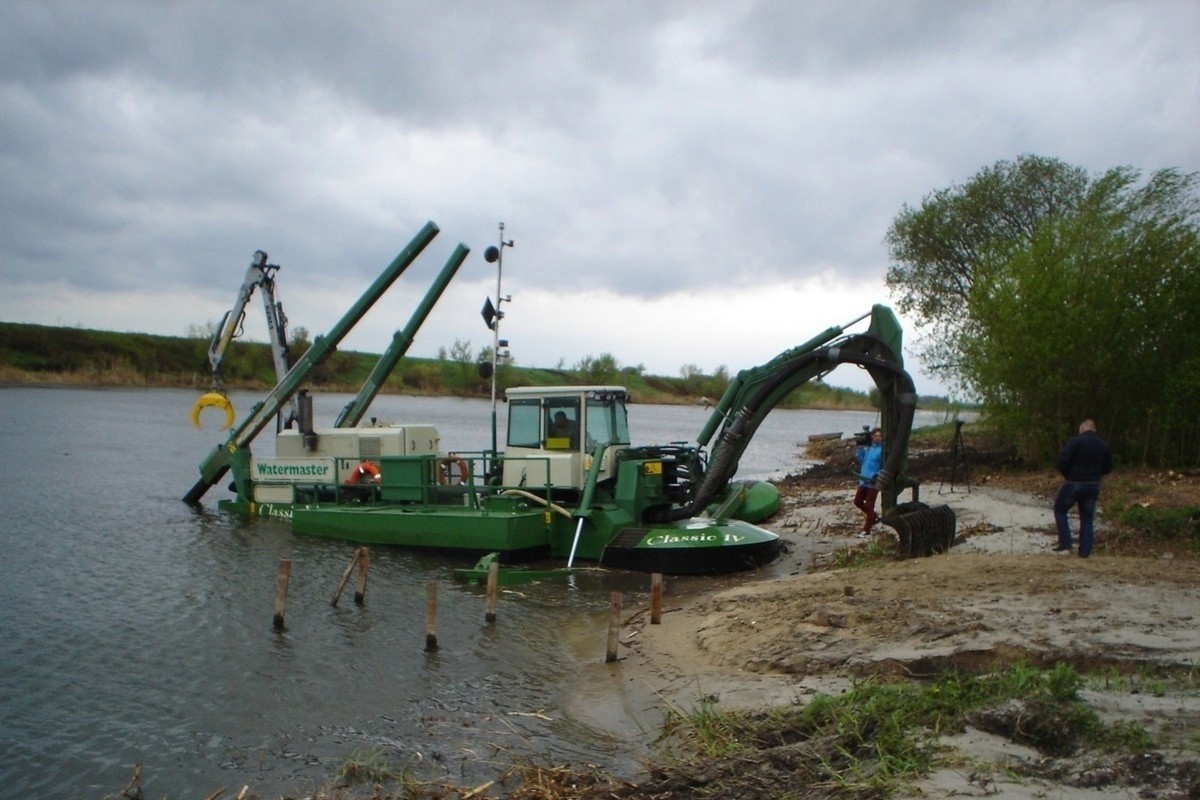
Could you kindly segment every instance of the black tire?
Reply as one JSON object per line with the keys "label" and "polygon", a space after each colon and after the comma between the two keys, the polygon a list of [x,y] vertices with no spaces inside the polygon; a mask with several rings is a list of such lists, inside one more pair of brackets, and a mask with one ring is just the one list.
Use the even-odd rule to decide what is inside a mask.
{"label": "black tire", "polygon": [[956,518],[952,508],[944,505],[934,508],[924,507],[905,513],[890,513],[884,523],[896,529],[899,539],[897,553],[901,558],[922,557],[946,551],[952,546],[956,533]]}

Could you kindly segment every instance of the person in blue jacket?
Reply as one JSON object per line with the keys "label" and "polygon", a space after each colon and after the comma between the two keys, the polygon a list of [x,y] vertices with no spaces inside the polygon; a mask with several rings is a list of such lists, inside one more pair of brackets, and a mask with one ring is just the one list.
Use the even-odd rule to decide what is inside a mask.
{"label": "person in blue jacket", "polygon": [[1094,517],[1101,486],[1101,477],[1113,471],[1112,456],[1107,444],[1097,433],[1094,421],[1086,418],[1079,426],[1077,435],[1067,441],[1057,458],[1057,468],[1065,480],[1054,501],[1053,509],[1058,535],[1057,553],[1072,551],[1072,538],[1068,514],[1073,506],[1078,508],[1079,522],[1079,541],[1078,556],[1086,558],[1092,553],[1094,534]]}
{"label": "person in blue jacket", "polygon": [[876,500],[879,492],[876,480],[883,464],[883,438],[881,429],[877,427],[870,431],[869,443],[856,448],[856,458],[859,464],[858,485],[854,498],[854,505],[865,513],[865,519],[863,529],[863,534],[869,534],[878,519],[875,509]]}

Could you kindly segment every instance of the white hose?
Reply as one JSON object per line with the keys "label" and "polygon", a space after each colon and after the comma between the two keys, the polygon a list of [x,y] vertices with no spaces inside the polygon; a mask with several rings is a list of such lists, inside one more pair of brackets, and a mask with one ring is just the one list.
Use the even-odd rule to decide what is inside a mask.
{"label": "white hose", "polygon": [[571,512],[563,507],[537,495],[523,490],[515,489],[508,489],[501,492],[502,495],[509,496],[513,495],[520,496],[546,506],[552,510],[568,518],[572,518]]}
{"label": "white hose", "polygon": [[580,516],[576,529],[567,565],[568,570],[572,568],[577,545],[580,537],[584,518]]}
{"label": "white hose", "polygon": [[[520,496],[543,505],[568,518],[572,517],[571,513],[563,507],[537,495],[523,490],[515,489],[503,490],[502,495],[511,495]],[[584,517],[579,517],[567,565],[568,569],[572,568],[576,550],[581,533]]]}

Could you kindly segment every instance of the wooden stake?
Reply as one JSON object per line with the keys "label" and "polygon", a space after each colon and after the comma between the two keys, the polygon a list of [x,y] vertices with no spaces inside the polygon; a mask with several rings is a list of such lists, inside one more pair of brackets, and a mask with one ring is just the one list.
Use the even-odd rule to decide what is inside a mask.
{"label": "wooden stake", "polygon": [[[122,791],[120,796],[127,797],[142,796],[142,791],[140,773],[142,764],[136,762],[134,768],[131,778]],[[132,789],[136,794],[130,794]]]}
{"label": "wooden stake", "polygon": [[355,601],[356,605],[363,606],[365,599],[365,592],[369,562],[369,549],[365,547],[360,547],[356,552],[356,561],[358,565],[358,576],[355,597]]}
{"label": "wooden stake", "polygon": [[356,566],[358,567],[358,574],[357,587],[355,595],[355,603],[360,606],[364,604],[366,579],[369,562],[369,549],[365,547],[359,547],[355,551],[350,562],[343,573],[331,600],[331,605],[336,607],[347,583]]}
{"label": "wooden stake", "polygon": [[290,579],[291,561],[287,559],[280,559],[277,581],[277,590],[274,608],[274,629],[279,630],[284,630],[284,616],[289,579]]}
{"label": "wooden stake", "polygon": [[358,550],[356,549],[355,553],[343,573],[331,600],[331,605],[336,607],[352,572],[358,561]]}
{"label": "wooden stake", "polygon": [[489,565],[486,589],[486,604],[485,621],[488,623],[494,623],[496,619],[496,615],[498,591],[498,581],[499,565],[498,561],[493,560]]}
{"label": "wooden stake", "polygon": [[614,591],[610,596],[610,614],[609,619],[606,658],[606,663],[612,663],[617,661],[617,652],[619,637],[622,594]]}
{"label": "wooden stake", "polygon": [[662,608],[662,591],[663,593],[662,581],[663,577],[661,573],[653,573],[651,579],[651,624],[661,624]]}
{"label": "wooden stake", "polygon": [[426,602],[426,652],[432,652],[438,650],[437,633],[437,586],[436,581],[427,581]]}

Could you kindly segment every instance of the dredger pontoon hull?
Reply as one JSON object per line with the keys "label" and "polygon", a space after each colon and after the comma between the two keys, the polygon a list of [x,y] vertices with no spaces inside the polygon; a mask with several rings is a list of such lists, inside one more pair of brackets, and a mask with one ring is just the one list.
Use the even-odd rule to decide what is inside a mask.
{"label": "dredger pontoon hull", "polygon": [[626,527],[604,535],[609,543],[600,545],[596,535],[611,528],[603,513],[593,514],[600,519],[585,523],[578,542],[574,539],[578,522],[536,509],[487,509],[414,507],[410,511],[401,506],[339,504],[292,508],[291,525],[296,533],[366,544],[461,552],[465,555],[500,554],[502,562],[511,563],[544,557],[567,558],[575,544],[577,560],[597,561],[605,567],[669,574],[724,574],[766,564],[777,556],[782,542],[776,534],[740,520],[697,519],[644,527]]}

